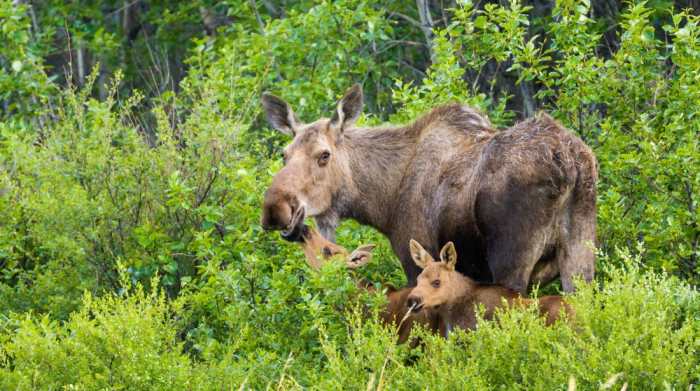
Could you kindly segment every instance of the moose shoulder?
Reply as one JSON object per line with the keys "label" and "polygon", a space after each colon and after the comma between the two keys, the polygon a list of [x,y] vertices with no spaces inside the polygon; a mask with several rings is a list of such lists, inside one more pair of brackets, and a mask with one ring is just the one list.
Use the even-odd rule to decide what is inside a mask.
{"label": "moose shoulder", "polygon": [[408,244],[410,239],[417,239],[433,255],[448,241],[454,242],[460,255],[456,269],[480,282],[493,282],[523,293],[531,282],[547,283],[561,274],[564,291],[573,291],[573,277],[579,275],[590,281],[594,272],[594,253],[590,245],[595,241],[596,189],[597,175],[595,157],[583,142],[545,113],[501,131],[496,131],[484,115],[466,106],[455,104],[438,107],[406,126],[356,127],[355,122],[362,110],[362,89],[357,85],[351,88],[338,103],[330,118],[322,118],[310,123],[301,123],[287,102],[266,93],[262,99],[267,118],[273,127],[294,137],[284,151],[285,165],[275,176],[265,195],[262,222],[264,229],[281,229],[289,240],[299,235],[299,214],[314,217],[323,235],[333,241],[336,227],[342,219],[351,218],[374,227],[387,236],[400,259],[410,285],[415,285],[420,269],[412,262]]}

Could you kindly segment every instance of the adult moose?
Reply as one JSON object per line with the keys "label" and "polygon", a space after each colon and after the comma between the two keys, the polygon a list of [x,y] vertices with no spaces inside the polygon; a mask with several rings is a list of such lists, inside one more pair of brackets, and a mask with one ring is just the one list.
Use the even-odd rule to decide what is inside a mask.
{"label": "adult moose", "polygon": [[480,282],[494,282],[524,294],[531,282],[547,283],[561,274],[564,291],[573,291],[573,277],[577,275],[591,281],[594,271],[594,254],[590,245],[595,240],[597,168],[594,155],[582,141],[546,114],[541,114],[502,131],[496,131],[485,116],[467,106],[451,104],[438,107],[406,126],[358,127],[354,125],[362,110],[363,98],[361,87],[356,84],[345,93],[330,118],[322,118],[310,123],[301,123],[288,103],[270,94],[263,94],[262,101],[268,120],[273,127],[294,138],[284,151],[285,165],[275,176],[265,195],[261,224],[266,229],[280,229],[288,240],[298,240],[301,223],[293,217],[300,208],[309,216],[314,217],[321,232],[327,239],[334,240],[335,230],[341,219],[351,218],[374,227],[387,236],[400,259],[410,286],[415,285],[420,269],[413,263],[409,249],[410,238],[419,241],[433,256],[448,241],[454,241],[459,257],[456,269]]}

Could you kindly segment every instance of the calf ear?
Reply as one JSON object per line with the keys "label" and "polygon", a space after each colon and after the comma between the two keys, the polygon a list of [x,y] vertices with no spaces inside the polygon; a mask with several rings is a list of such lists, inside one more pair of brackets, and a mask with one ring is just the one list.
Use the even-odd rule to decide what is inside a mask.
{"label": "calf ear", "polygon": [[336,110],[331,119],[331,127],[338,131],[339,133],[354,123],[359,117],[362,111],[363,105],[363,95],[362,88],[359,84],[355,84],[347,91],[343,97],[337,104]]}
{"label": "calf ear", "polygon": [[362,251],[366,252],[371,253],[376,246],[375,244],[365,244],[367,245],[362,245],[357,248],[356,251]]}
{"label": "calf ear", "polygon": [[433,261],[432,256],[415,240],[411,239],[410,244],[410,252],[413,259],[416,265],[423,269],[427,267],[429,262]]}
{"label": "calf ear", "polygon": [[272,127],[287,135],[294,136],[295,130],[299,125],[299,121],[288,103],[276,96],[265,92],[262,96],[262,103],[268,121]]}
{"label": "calf ear", "polygon": [[451,241],[446,244],[442,248],[440,253],[440,257],[441,261],[446,263],[449,269],[454,270],[456,265],[457,259],[457,255],[456,250],[454,245]]}
{"label": "calf ear", "polygon": [[373,243],[368,245],[363,245],[354,250],[349,256],[347,262],[348,268],[357,268],[362,266],[370,262],[372,258],[372,254],[371,252],[375,246]]}

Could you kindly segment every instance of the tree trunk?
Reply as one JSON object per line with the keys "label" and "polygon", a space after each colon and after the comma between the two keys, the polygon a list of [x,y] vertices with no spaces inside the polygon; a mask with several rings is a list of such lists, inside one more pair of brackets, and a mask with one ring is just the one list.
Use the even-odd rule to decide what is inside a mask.
{"label": "tree trunk", "polygon": [[425,37],[427,48],[428,48],[431,61],[431,63],[434,62],[434,46],[433,41],[434,37],[433,30],[434,25],[430,11],[429,0],[416,0],[417,7],[420,21],[420,27]]}

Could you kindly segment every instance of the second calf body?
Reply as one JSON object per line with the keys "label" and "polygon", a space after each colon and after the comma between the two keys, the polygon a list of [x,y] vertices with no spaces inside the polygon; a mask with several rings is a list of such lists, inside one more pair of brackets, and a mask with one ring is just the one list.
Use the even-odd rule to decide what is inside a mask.
{"label": "second calf body", "polygon": [[553,324],[563,313],[567,316],[573,316],[573,311],[561,296],[545,296],[538,299],[529,299],[521,297],[519,293],[498,285],[488,285],[480,284],[455,270],[456,256],[455,248],[451,242],[444,247],[440,254],[441,261],[436,261],[416,241],[411,241],[411,250],[414,261],[423,270],[418,277],[417,285],[411,292],[406,300],[408,306],[427,314],[436,315],[446,324],[444,336],[452,329],[456,327],[469,330],[476,327],[478,306],[482,305],[485,311],[483,319],[492,320],[497,309],[531,305],[534,301],[539,307],[540,315],[544,317],[547,325]]}

